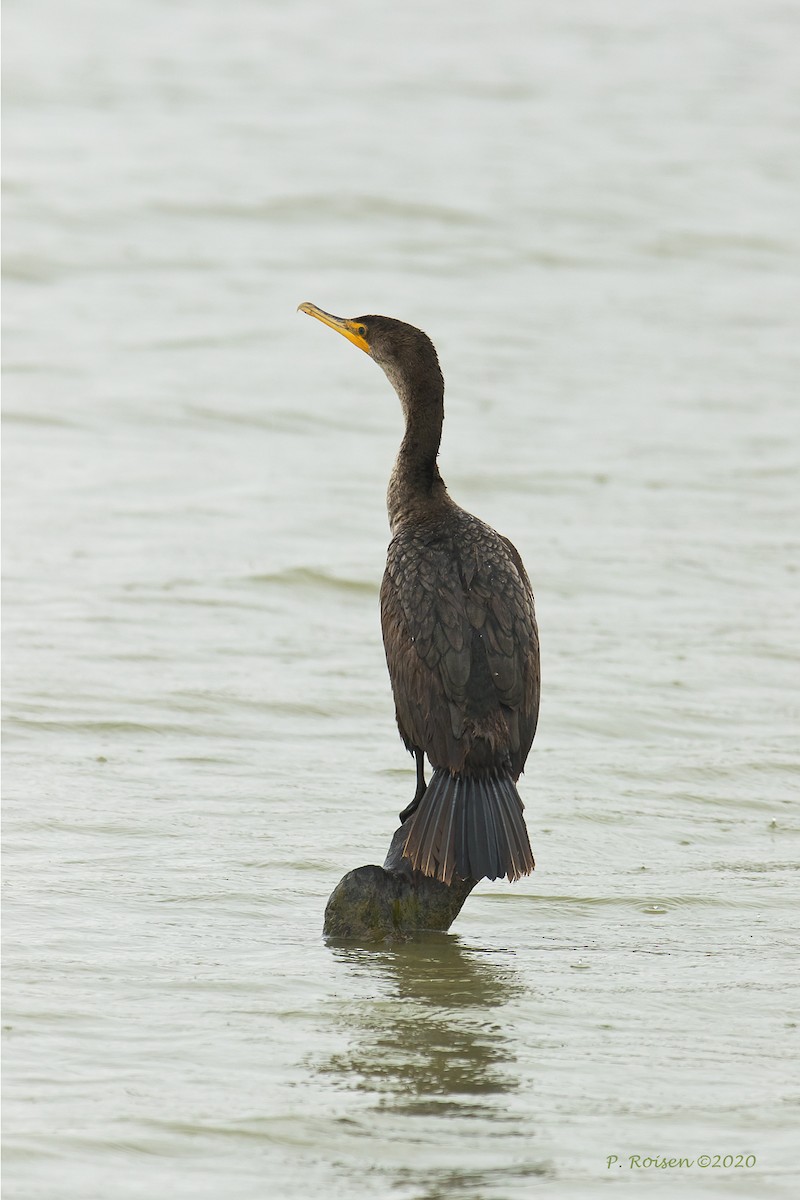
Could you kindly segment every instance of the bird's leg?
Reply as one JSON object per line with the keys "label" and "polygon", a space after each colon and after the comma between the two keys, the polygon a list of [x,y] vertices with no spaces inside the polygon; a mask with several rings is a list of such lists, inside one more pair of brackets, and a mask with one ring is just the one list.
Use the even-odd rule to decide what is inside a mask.
{"label": "bird's leg", "polygon": [[417,809],[426,790],[427,786],[424,774],[424,751],[416,749],[414,753],[416,761],[416,770],[417,782],[415,795],[412,801],[399,815],[401,823],[406,821]]}

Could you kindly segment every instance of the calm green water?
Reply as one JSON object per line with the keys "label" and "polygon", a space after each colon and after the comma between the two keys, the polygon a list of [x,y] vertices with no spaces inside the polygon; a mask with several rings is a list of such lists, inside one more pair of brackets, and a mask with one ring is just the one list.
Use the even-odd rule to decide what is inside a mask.
{"label": "calm green water", "polygon": [[[5,773],[5,1168],[8,1197],[84,1200],[305,1197],[489,1200],[590,1197],[612,1186],[634,1196],[792,1197],[798,1194],[797,914],[798,908],[798,321],[800,310],[798,7],[766,0],[456,4],[180,3],[11,0],[6,4]],[[448,386],[442,469],[454,497],[516,541],[535,583],[543,649],[543,719],[522,786],[538,871],[520,885],[482,883],[449,935],[405,946],[327,947],[319,936],[325,900],[345,870],[382,859],[414,775],[396,734],[378,624],[377,594],[388,532],[382,498],[401,428],[397,402],[374,363],[294,309],[304,299],[344,314],[381,311],[422,325],[437,343]],[[631,1168],[629,1156],[694,1159],[692,1167]],[[697,1165],[701,1155],[755,1157],[752,1166]]]}

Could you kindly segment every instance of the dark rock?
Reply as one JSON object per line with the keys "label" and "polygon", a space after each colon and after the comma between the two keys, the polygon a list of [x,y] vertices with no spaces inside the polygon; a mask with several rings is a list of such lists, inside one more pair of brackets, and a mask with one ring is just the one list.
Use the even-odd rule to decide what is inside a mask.
{"label": "dark rock", "polygon": [[450,886],[413,870],[407,860],[401,856],[407,830],[402,825],[394,835],[384,866],[366,865],[348,872],[333,891],[326,907],[323,933],[328,938],[367,941],[380,941],[389,938],[404,938],[421,931],[446,931],[454,921],[477,881],[455,879]]}

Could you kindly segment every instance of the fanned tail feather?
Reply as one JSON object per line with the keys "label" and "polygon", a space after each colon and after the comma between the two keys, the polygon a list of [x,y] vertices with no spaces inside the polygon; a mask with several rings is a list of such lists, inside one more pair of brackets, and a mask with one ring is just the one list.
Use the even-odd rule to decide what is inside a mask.
{"label": "fanned tail feather", "polygon": [[453,776],[445,769],[438,768],[435,772],[410,822],[403,852],[414,868],[447,884],[451,883],[455,874],[463,879],[498,878],[506,876],[512,881],[530,873],[535,865],[524,820],[522,803],[511,775],[500,772],[477,776]]}

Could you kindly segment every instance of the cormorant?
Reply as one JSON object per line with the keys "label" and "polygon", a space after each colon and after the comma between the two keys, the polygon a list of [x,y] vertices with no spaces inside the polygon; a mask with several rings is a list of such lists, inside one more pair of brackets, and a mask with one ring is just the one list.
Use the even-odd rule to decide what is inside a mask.
{"label": "cormorant", "polygon": [[[381,591],[382,632],[400,736],[417,761],[417,789],[411,804],[399,815],[404,822],[411,818],[403,850],[412,867],[449,885],[455,874],[463,879],[516,879],[533,871],[534,863],[516,782],[524,767],[536,730],[540,688],[539,646],[532,588],[519,554],[510,541],[453,502],[436,467],[443,422],[444,383],[435,348],[423,330],[378,314],[343,320],[305,302],[298,308],[339,332],[376,361],[398,394],[405,418],[405,432],[388,486],[387,505],[392,536]],[[434,771],[426,786],[423,763],[426,754]]]}

